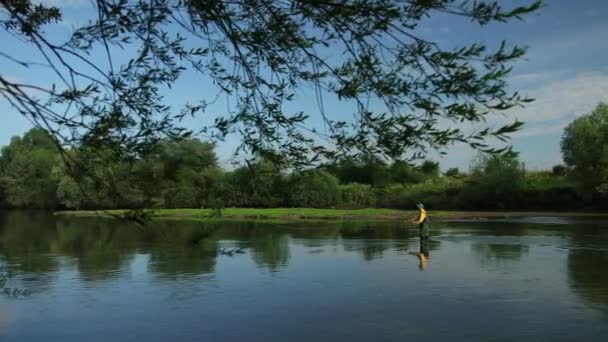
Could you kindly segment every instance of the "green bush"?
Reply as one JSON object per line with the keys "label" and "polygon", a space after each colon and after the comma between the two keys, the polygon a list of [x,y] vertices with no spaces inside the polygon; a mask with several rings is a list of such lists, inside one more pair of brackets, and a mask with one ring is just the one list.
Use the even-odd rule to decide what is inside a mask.
{"label": "green bush", "polygon": [[402,184],[393,184],[383,188],[377,190],[376,197],[376,203],[378,207],[396,209],[403,208],[399,203],[399,199],[401,195],[405,190],[405,186]]}
{"label": "green bush", "polygon": [[415,208],[416,204],[422,203],[427,207],[435,209],[453,209],[455,205],[455,199],[461,190],[463,185],[462,181],[456,179],[444,178],[436,178],[418,184],[407,186],[399,198],[399,204],[400,208],[407,209]]}
{"label": "green bush", "polygon": [[523,209],[536,210],[565,209],[579,209],[583,207],[584,203],[577,190],[574,184],[569,181],[563,174],[557,173],[553,170],[552,172],[527,172],[524,177],[525,182],[523,188],[522,199],[519,206]]}
{"label": "green bush", "polygon": [[200,208],[200,201],[199,203],[196,189],[190,186],[180,186],[178,187],[170,187],[164,191],[163,195],[164,199],[164,206],[167,208]]}
{"label": "green bush", "polygon": [[284,202],[285,196],[285,177],[282,173],[280,168],[270,162],[262,161],[243,167],[238,168],[226,175],[226,189],[227,206],[252,207],[260,207],[264,208],[281,206]]}
{"label": "green bush", "polygon": [[486,210],[503,210],[521,208],[520,202],[522,199],[522,192],[524,185],[524,170],[523,166],[516,157],[507,155],[481,155],[474,161],[471,173],[466,185],[460,193],[456,202],[458,206],[463,209]]}
{"label": "green bush", "polygon": [[289,205],[295,207],[326,208],[334,207],[340,202],[340,190],[338,178],[324,171],[310,171],[293,175],[290,181],[289,191],[287,197]]}
{"label": "green bush", "polygon": [[349,184],[340,186],[340,190],[341,196],[340,206],[344,208],[365,208],[374,207],[376,204],[376,195],[374,189],[368,184],[351,183]]}

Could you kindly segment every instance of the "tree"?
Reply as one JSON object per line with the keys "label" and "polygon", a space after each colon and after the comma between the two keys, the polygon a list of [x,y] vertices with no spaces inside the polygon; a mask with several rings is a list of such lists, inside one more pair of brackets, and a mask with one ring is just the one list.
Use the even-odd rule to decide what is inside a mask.
{"label": "tree", "polygon": [[355,157],[357,158],[348,158],[342,159],[337,162],[325,167],[324,169],[333,174],[339,179],[342,184],[356,183],[373,185],[375,187],[383,186],[390,182],[391,182],[390,173],[386,163],[378,157],[371,154],[366,154]]}
{"label": "tree", "polygon": [[556,176],[564,176],[566,175],[568,171],[566,166],[560,164],[558,165],[554,165],[552,168],[552,174]]}
{"label": "tree", "polygon": [[246,166],[239,167],[226,176],[226,182],[229,189],[224,195],[228,198],[226,202],[233,206],[256,207],[275,207],[279,205],[283,202],[287,190],[285,186],[285,178],[280,167],[272,162],[263,159]]}
{"label": "tree", "polygon": [[460,170],[457,168],[450,168],[443,174],[447,177],[449,177],[456,178],[460,176]]}
{"label": "tree", "polygon": [[340,203],[341,207],[350,208],[365,208],[374,207],[376,204],[376,195],[373,188],[371,186],[366,184],[351,183],[349,184],[340,186],[340,190],[341,194]]}
{"label": "tree", "polygon": [[58,161],[58,151],[52,141],[51,137],[42,130],[38,129],[32,129],[25,134],[23,138],[13,137],[10,144],[2,148],[0,159],[0,186],[7,206],[22,208],[55,208],[58,204],[56,196],[56,184],[53,178],[51,170]]}
{"label": "tree", "polygon": [[324,171],[309,171],[299,174],[293,175],[290,181],[288,196],[289,204],[294,207],[321,208],[328,208],[335,207],[340,200],[340,189],[338,179],[332,175]]}
{"label": "tree", "polygon": [[417,168],[404,161],[395,161],[390,167],[390,172],[392,181],[396,183],[403,183],[408,184],[421,182],[424,179],[425,175]]}
{"label": "tree", "polygon": [[[421,20],[437,14],[451,15],[482,26],[519,19],[540,8],[542,2],[530,0],[525,5],[506,8],[497,1],[442,0],[438,1],[407,0],[321,1],[312,0],[156,1],[100,0],[94,2],[95,19],[75,29],[64,43],[48,35],[45,27],[59,24],[63,14],[58,6],[27,0],[3,0],[1,4],[1,25],[7,34],[16,36],[29,44],[33,61],[16,58],[8,48],[2,49],[0,56],[10,63],[8,68],[36,68],[40,64],[51,69],[56,79],[46,85],[15,81],[3,70],[0,74],[0,93],[20,113],[51,134],[58,146],[101,143],[114,146],[123,156],[136,157],[164,137],[188,136],[192,133],[180,127],[181,118],[201,112],[217,95],[195,100],[181,110],[166,106],[164,91],[178,80],[186,70],[194,71],[217,86],[218,92],[230,95],[234,104],[226,114],[201,127],[201,131],[221,140],[232,134],[239,135],[245,154],[302,166],[327,158],[358,153],[380,154],[390,158],[420,158],[430,149],[441,149],[455,142],[464,142],[476,149],[497,152],[490,144],[493,138],[504,140],[522,125],[518,122],[493,130],[482,127],[470,134],[454,126],[439,126],[439,120],[482,124],[488,116],[527,103],[528,99],[508,90],[506,80],[513,64],[525,54],[525,49],[502,42],[493,52],[486,44],[472,43],[450,49],[422,38],[416,30]],[[323,95],[354,104],[354,113],[331,114],[322,109],[317,112],[286,112],[285,105],[294,99],[297,90],[311,85],[321,105]],[[306,129],[314,116],[324,122],[326,130]],[[111,58],[116,47],[123,47],[124,58]],[[324,58],[328,49],[339,58]],[[365,105],[370,98],[374,99],[374,106]]]}
{"label": "tree", "polygon": [[156,202],[161,206],[173,208],[199,208],[206,205],[209,195],[213,190],[210,180],[215,177],[207,170],[216,168],[217,160],[213,144],[201,141],[197,139],[190,138],[178,140],[163,140],[156,146],[138,163],[141,181],[147,180],[147,184],[142,184],[141,189],[146,192],[148,198],[156,198]]}
{"label": "tree", "polygon": [[590,194],[593,196],[608,196],[608,152],[608,104],[600,103],[591,113],[581,116],[568,125],[564,131],[561,142],[561,148],[564,161],[572,170],[572,175],[584,193]]}
{"label": "tree", "polygon": [[470,208],[493,209],[500,209],[498,210],[521,208],[521,201],[522,188],[524,184],[524,169],[522,164],[515,155],[511,154],[507,155],[491,155],[483,154],[478,156],[472,165],[469,180],[470,184],[462,190],[459,201],[462,207]]}
{"label": "tree", "polygon": [[211,144],[195,139],[184,139],[180,140],[161,141],[140,158],[125,161],[114,149],[99,146],[95,148],[84,146],[68,152],[68,165],[58,165],[53,172],[58,184],[57,193],[63,205],[69,208],[140,208],[144,207],[191,208],[199,208],[206,205],[212,193],[216,193],[215,186],[221,183],[216,166],[216,157]]}
{"label": "tree", "polygon": [[440,172],[439,169],[439,163],[428,160],[425,160],[420,167],[420,169],[427,177],[434,178],[439,177]]}

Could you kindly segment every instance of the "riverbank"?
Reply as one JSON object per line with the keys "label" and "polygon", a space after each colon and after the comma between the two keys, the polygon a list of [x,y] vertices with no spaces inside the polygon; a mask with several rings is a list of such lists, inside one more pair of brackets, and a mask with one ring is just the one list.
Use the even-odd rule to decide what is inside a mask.
{"label": "riverbank", "polygon": [[[226,208],[221,211],[221,217],[215,215],[212,209],[157,209],[149,212],[152,218],[169,219],[215,219],[238,220],[406,220],[416,215],[416,211],[407,211],[388,209],[379,209],[375,208],[346,210],[342,209],[288,208]],[[442,221],[449,220],[502,218],[525,217],[540,217],[544,216],[561,217],[573,217],[608,216],[608,214],[569,212],[504,212],[462,211],[429,211],[430,219]],[[129,210],[110,210],[106,211],[64,211],[56,212],[55,215],[66,216],[90,217],[95,216],[109,217],[124,215]]]}

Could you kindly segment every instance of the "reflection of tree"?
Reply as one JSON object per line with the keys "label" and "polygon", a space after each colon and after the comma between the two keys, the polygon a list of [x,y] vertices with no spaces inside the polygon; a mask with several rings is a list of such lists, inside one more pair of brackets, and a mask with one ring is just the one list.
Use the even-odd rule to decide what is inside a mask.
{"label": "reflection of tree", "polygon": [[290,257],[288,238],[285,233],[273,232],[264,233],[260,232],[251,239],[250,243],[253,259],[259,266],[267,267],[269,270],[274,272],[287,265]]}
{"label": "reflection of tree", "polygon": [[147,245],[146,249],[150,254],[150,270],[164,277],[176,279],[183,275],[205,274],[213,272],[216,264],[218,226],[214,224],[209,224],[192,221],[160,221],[147,228],[145,235],[149,238],[153,235],[154,243]]}
{"label": "reflection of tree", "polygon": [[0,253],[5,259],[10,270],[17,272],[30,272],[40,274],[45,273],[49,273],[57,269],[57,264],[56,259],[49,257],[50,250],[48,242],[50,237],[55,233],[55,228],[53,224],[49,224],[53,218],[51,215],[37,212],[9,212],[0,215]]}
{"label": "reflection of tree", "polygon": [[51,284],[59,266],[56,258],[52,256],[48,242],[51,236],[56,233],[52,215],[42,212],[21,212],[14,211],[0,213],[0,259],[5,265],[6,274],[13,273],[12,281],[17,289],[29,292],[41,292]]}
{"label": "reflection of tree", "polygon": [[584,302],[591,306],[597,307],[606,313],[608,319],[608,272],[605,271],[608,264],[608,252],[606,242],[606,236],[605,227],[595,226],[588,226],[577,226],[572,231],[572,237],[568,257],[568,270],[569,284],[572,289],[579,297]]}
{"label": "reflection of tree", "polygon": [[474,254],[478,256],[478,259],[482,266],[488,263],[496,263],[512,261],[517,261],[524,255],[528,255],[529,248],[527,245],[515,244],[493,243],[474,243],[471,247]]}
{"label": "reflection of tree", "polygon": [[[343,224],[340,231],[343,241],[344,250],[359,252],[367,262],[382,257],[385,251],[391,248],[402,249],[408,247],[403,245],[403,241],[407,241],[410,236],[409,230],[397,224],[363,222],[359,223],[348,222]],[[397,240],[403,240],[398,244],[394,243]]]}
{"label": "reflection of tree", "polygon": [[[534,229],[534,225],[528,223],[510,222],[505,223],[498,220],[496,221],[490,221],[484,222],[482,227],[475,227],[475,231],[479,234],[481,233],[493,236],[526,236],[530,234],[530,229]],[[452,226],[458,227],[462,227],[463,225],[468,228],[470,228],[470,223],[459,223]]]}
{"label": "reflection of tree", "polygon": [[138,237],[136,232],[128,223],[103,219],[85,218],[87,219],[58,219],[57,224],[57,233],[50,242],[53,253],[74,257],[76,260],[79,272],[84,280],[93,281],[100,280],[117,275],[116,271],[128,265],[135,251]]}
{"label": "reflection of tree", "polygon": [[150,252],[150,270],[164,277],[177,279],[185,275],[196,275],[210,273],[214,272],[216,257],[216,251],[203,248],[199,246],[168,244],[163,244],[162,248],[153,248]]}
{"label": "reflection of tree", "polygon": [[387,240],[392,239],[407,239],[411,237],[411,231],[402,225],[393,223],[360,222],[344,222],[340,230],[340,235],[346,239],[352,238],[361,239],[383,239]]}
{"label": "reflection of tree", "polygon": [[340,235],[341,224],[337,222],[332,222],[330,223],[309,223],[301,224],[288,230],[291,237],[295,239],[294,243],[307,247],[317,249],[321,247],[332,246],[336,246],[338,243],[338,239]]}
{"label": "reflection of tree", "polygon": [[274,272],[287,265],[290,257],[288,233],[293,229],[288,225],[275,224],[269,223],[248,221],[250,222],[223,222],[220,229],[214,236],[218,239],[233,241],[236,246],[241,248],[250,249],[252,257],[255,263],[262,267],[265,267]]}
{"label": "reflection of tree", "polygon": [[17,273],[31,272],[36,274],[27,276],[28,288],[50,284],[48,277],[55,274],[58,268],[56,256],[68,256],[73,258],[83,280],[94,281],[106,279],[120,275],[120,269],[128,266],[135,253],[149,253],[151,257],[150,270],[174,277],[181,273],[195,274],[212,272],[215,264],[216,249],[218,230],[216,226],[190,222],[155,222],[142,227],[133,223],[109,219],[87,218],[62,218],[56,219],[50,215],[38,215],[30,213],[10,213],[2,217],[0,228],[0,257]]}

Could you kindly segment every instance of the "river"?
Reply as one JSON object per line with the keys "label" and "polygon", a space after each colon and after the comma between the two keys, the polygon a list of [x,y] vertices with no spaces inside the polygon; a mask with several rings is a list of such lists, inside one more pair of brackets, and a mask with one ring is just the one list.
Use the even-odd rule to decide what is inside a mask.
{"label": "river", "polygon": [[395,341],[432,339],[438,341],[540,341],[608,341],[608,221],[601,219],[537,218],[479,221],[431,222],[431,239],[421,244],[415,230],[403,224],[386,222],[303,222],[289,223],[162,221],[144,226],[102,218],[58,218],[42,212],[5,212],[0,214],[0,266],[7,279],[0,300],[0,341],[340,341]]}

